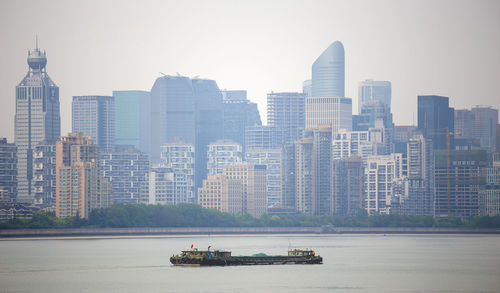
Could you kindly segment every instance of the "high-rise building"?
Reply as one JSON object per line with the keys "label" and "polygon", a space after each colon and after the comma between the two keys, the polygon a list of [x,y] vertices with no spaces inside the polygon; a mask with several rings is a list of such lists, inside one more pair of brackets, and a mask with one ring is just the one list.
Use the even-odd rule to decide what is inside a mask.
{"label": "high-rise building", "polygon": [[247,150],[245,154],[245,161],[255,165],[262,165],[266,166],[266,177],[267,199],[267,203],[268,207],[281,207],[283,202],[282,198],[281,179],[281,148],[275,149],[257,149]]}
{"label": "high-rise building", "polygon": [[59,89],[47,74],[45,67],[47,62],[46,53],[41,51],[37,45],[35,49],[28,52],[28,60],[29,69],[27,74],[16,88],[15,140],[17,148],[18,164],[18,186],[17,201],[32,203],[35,199],[33,165],[33,154],[35,146],[42,141],[49,141],[54,142],[60,137],[60,118]]}
{"label": "high-rise building", "polygon": [[352,130],[352,102],[350,98],[336,97],[320,97],[315,96],[306,98],[305,109],[305,129],[317,128],[321,124],[331,124],[333,129],[334,135],[341,129]]}
{"label": "high-rise building", "polygon": [[245,131],[245,139],[246,151],[254,149],[272,149],[281,148],[285,142],[285,138],[283,129],[271,126],[254,126],[250,127],[247,127]]}
{"label": "high-rise building", "polygon": [[390,112],[390,107],[379,101],[376,101],[364,104],[360,110],[359,115],[353,115],[353,130],[360,131],[367,130],[375,127],[377,120],[382,120],[382,124],[384,128],[394,128],[394,125],[391,110]]}
{"label": "high-rise building", "polygon": [[351,216],[356,215],[363,209],[363,180],[364,170],[362,157],[354,156],[349,158],[336,159],[332,161],[331,182],[331,187],[333,210],[333,215],[344,216]]}
{"label": "high-rise building", "polygon": [[187,77],[179,76],[163,76],[157,78],[150,92],[151,98],[151,161],[153,165],[160,162],[161,145],[176,140],[181,140],[193,146],[195,145],[196,123],[196,104],[194,92],[191,80]]}
{"label": "high-rise building", "polygon": [[377,213],[384,214],[389,214],[390,212],[393,193],[392,185],[395,180],[405,177],[403,157],[402,154],[395,153],[390,155],[374,156],[367,157],[364,173],[364,201],[363,205],[369,214],[373,214]]}
{"label": "high-rise building", "polygon": [[431,140],[424,138],[422,134],[418,134],[408,140],[407,147],[407,176],[393,182],[393,197],[391,213],[395,213],[407,215],[421,215],[434,216],[435,185],[434,176],[434,160],[433,145]]}
{"label": "high-rise building", "polygon": [[161,148],[161,167],[170,168],[174,174],[175,188],[176,195],[175,196],[175,203],[184,202],[189,202],[193,203],[196,202],[195,195],[195,185],[194,181],[195,173],[195,149],[191,144],[179,141],[164,144]]}
{"label": "high-rise building", "polygon": [[486,179],[483,173],[487,163],[487,154],[485,150],[459,151],[454,150],[449,153],[446,151],[435,151],[435,184],[436,188],[435,203],[435,217],[455,217],[468,218],[479,215],[479,192],[486,182]]}
{"label": "high-rise building", "polygon": [[331,196],[331,157],[332,135],[332,127],[328,124],[318,125],[318,128],[313,130],[312,168],[312,211],[314,215],[333,215],[333,204]]}
{"label": "high-rise building", "polygon": [[234,163],[242,161],[242,149],[241,145],[230,140],[217,140],[217,141],[210,143],[208,147],[207,164],[208,174],[210,175],[221,174],[224,166]]}
{"label": "high-rise building", "polygon": [[395,126],[393,136],[394,150],[397,154],[398,153],[406,154],[407,148],[407,143],[410,137],[412,137],[416,132],[418,127],[409,125],[407,126]]}
{"label": "high-rise building", "polygon": [[283,130],[285,142],[292,142],[302,137],[300,136],[305,126],[305,94],[299,93],[281,92],[283,93],[270,93],[267,97],[267,115],[268,125],[270,126],[279,128]]}
{"label": "high-rise building", "polygon": [[496,126],[498,123],[498,110],[490,107],[481,107],[477,106],[477,107],[472,108],[471,112],[473,113],[474,117],[473,129],[473,134],[474,138],[478,139],[480,143],[480,147],[486,150],[490,153],[500,151],[496,149]]}
{"label": "high-rise building", "polygon": [[115,106],[115,145],[126,145],[131,146],[145,153],[150,153],[151,133],[151,107],[150,94],[148,91],[134,90],[121,90],[119,91],[113,91],[114,102]]}
{"label": "high-rise building", "polygon": [[140,187],[145,178],[145,177],[149,170],[149,159],[148,155],[130,146],[121,146],[119,147],[115,147],[112,151],[106,152],[101,152],[99,156],[100,172],[101,176],[106,179],[111,183],[113,191],[113,203],[120,203],[135,204],[139,203],[140,193]]}
{"label": "high-rise building", "polygon": [[495,216],[500,215],[500,152],[492,153],[492,161],[491,165],[487,167],[485,171],[486,175],[486,185],[480,191],[479,199],[480,213],[481,216]]}
{"label": "high-rise building", "polygon": [[335,41],[316,59],[312,66],[312,97],[345,97],[345,62],[344,47],[340,41]]}
{"label": "high-rise building", "polygon": [[266,182],[266,165],[256,165],[246,162],[239,162],[224,167],[223,172],[224,177],[235,180],[240,180],[242,185],[243,193],[242,206],[244,211],[255,217],[259,217],[267,212]]}
{"label": "high-rise building", "polygon": [[205,208],[217,209],[222,212],[237,213],[243,212],[243,190],[242,181],[237,179],[231,179],[221,174],[210,175],[209,173],[208,179],[203,180],[203,186],[198,189],[198,204]]}
{"label": "high-rise building", "polygon": [[72,131],[75,133],[81,133],[87,136],[90,136],[95,143],[99,147],[101,151],[109,151],[114,147],[115,123],[115,119],[114,96],[74,96],[72,104]]}
{"label": "high-rise building", "polygon": [[454,129],[457,134],[455,135],[455,139],[473,139],[473,137],[474,115],[471,110],[465,109],[456,109],[454,112]]}
{"label": "high-rise building", "polygon": [[258,126],[262,125],[260,115],[256,103],[253,103],[248,100],[246,91],[240,90],[222,90],[223,100],[223,135],[224,139],[229,139],[242,145],[243,153],[245,150],[245,130],[247,127]]}
{"label": "high-rise building", "polygon": [[376,149],[370,139],[370,131],[352,131],[340,130],[334,138],[332,144],[332,158],[335,159],[347,158],[353,156],[358,156],[365,159],[369,156],[378,154],[375,151]]}
{"label": "high-rise building", "polygon": [[302,93],[306,96],[304,97],[308,97],[312,96],[312,80],[305,80],[303,83],[302,88],[303,92]]}
{"label": "high-rise building", "polygon": [[157,204],[168,205],[174,205],[178,203],[185,202],[183,198],[177,197],[180,195],[176,190],[175,174],[171,168],[155,167],[145,174],[145,179],[140,186],[140,203],[153,205]]}
{"label": "high-rise building", "polygon": [[107,207],[110,203],[110,199],[112,191],[111,186],[106,180],[99,176],[99,149],[93,142],[89,136],[84,136],[79,133],[71,133],[66,136],[61,137],[61,141],[56,142],[56,216],[62,218],[74,216],[78,216],[82,218],[88,218],[90,211],[94,209]]}
{"label": "high-rise building", "polygon": [[361,114],[363,106],[373,104],[380,104],[384,105],[388,108],[390,113],[391,101],[391,82],[387,81],[382,81],[366,80],[359,83],[358,92],[359,97],[358,102],[358,114]]}
{"label": "high-rise building", "polygon": [[312,171],[313,137],[311,131],[306,131],[303,138],[295,142],[295,190],[296,198],[295,203],[297,212],[310,215],[312,214]]}
{"label": "high-rise building", "polygon": [[55,206],[56,200],[56,141],[52,142],[41,142],[35,147],[34,158],[34,174],[35,178],[34,182],[35,186],[35,200],[36,202],[45,206]]}
{"label": "high-rise building", "polygon": [[281,149],[281,188],[282,192],[281,199],[282,199],[281,206],[288,209],[292,210],[296,210],[296,198],[295,181],[296,177],[295,170],[295,159],[296,161],[295,152],[295,142],[287,142]]}
{"label": "high-rise building", "polygon": [[17,174],[18,170],[17,165],[17,149],[16,145],[12,143],[8,143],[6,138],[1,138],[0,141],[0,192],[3,192],[3,196],[6,201],[12,202],[15,198],[17,194]]}
{"label": "high-rise building", "polygon": [[421,131],[426,138],[432,139],[435,150],[447,150],[447,139],[449,139],[449,146],[450,150],[454,150],[454,136],[448,133],[454,133],[454,109],[449,107],[449,98],[440,96],[431,95],[429,96],[418,96],[418,130]]}

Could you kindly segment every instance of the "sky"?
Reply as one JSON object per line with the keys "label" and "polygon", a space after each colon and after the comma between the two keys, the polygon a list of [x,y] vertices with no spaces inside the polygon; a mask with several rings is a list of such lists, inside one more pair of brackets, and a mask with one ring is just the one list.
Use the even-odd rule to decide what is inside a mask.
{"label": "sky", "polygon": [[47,51],[47,73],[60,88],[61,114],[61,135],[71,132],[71,96],[84,95],[112,95],[112,90],[149,90],[160,73],[214,79],[221,89],[247,89],[249,99],[258,103],[262,119],[265,124],[267,92],[302,91],[302,82],[311,78],[311,64],[335,40],[343,42],[346,59],[346,96],[353,99],[353,114],[357,113],[358,83],[366,79],[387,80],[392,83],[392,111],[396,125],[417,124],[417,95],[434,94],[450,97],[450,105],[458,109],[487,105],[499,109],[500,102],[500,1],[313,1],[217,1],[93,1],[14,1],[0,0],[0,137],[14,138],[15,88],[28,72],[27,51],[34,47],[37,34],[40,48]]}

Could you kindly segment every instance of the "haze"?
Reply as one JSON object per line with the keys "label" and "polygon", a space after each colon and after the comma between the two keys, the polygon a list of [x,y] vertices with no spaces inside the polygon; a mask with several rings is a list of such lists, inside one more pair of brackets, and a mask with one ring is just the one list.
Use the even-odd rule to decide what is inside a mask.
{"label": "haze", "polygon": [[47,72],[60,88],[62,135],[71,131],[71,97],[75,95],[111,95],[113,90],[141,89],[150,90],[159,72],[215,79],[221,89],[246,89],[251,100],[258,103],[262,118],[266,121],[266,95],[272,91],[301,91],[302,81],[311,78],[311,64],[336,39],[344,44],[346,55],[346,96],[353,98],[353,111],[357,110],[358,83],[365,79],[387,80],[392,82],[392,110],[396,125],[416,124],[417,94],[435,94],[449,96],[451,107],[468,108],[475,105],[490,105],[498,109],[500,105],[498,86],[500,82],[500,1],[494,1],[9,1],[1,1],[0,6],[0,136],[13,141],[15,105],[15,88],[27,72],[27,51],[35,46],[35,35],[39,36],[39,47],[47,51]]}

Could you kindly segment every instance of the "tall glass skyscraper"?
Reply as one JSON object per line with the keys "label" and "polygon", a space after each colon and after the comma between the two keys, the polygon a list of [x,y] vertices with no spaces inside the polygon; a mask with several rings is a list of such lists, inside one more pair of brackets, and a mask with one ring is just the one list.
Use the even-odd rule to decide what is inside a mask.
{"label": "tall glass skyscraper", "polygon": [[115,102],[115,145],[127,145],[132,146],[143,152],[150,153],[151,127],[151,112],[150,95],[148,91],[132,90],[128,90],[126,91],[113,91],[113,95]]}
{"label": "tall glass skyscraper", "polygon": [[312,97],[345,97],[345,62],[344,47],[340,41],[334,41],[316,60],[312,66]]}
{"label": "tall glass skyscraper", "polygon": [[47,62],[46,53],[38,48],[38,43],[36,48],[28,52],[28,60],[29,69],[27,74],[16,88],[15,140],[18,150],[17,154],[18,158],[18,192],[17,201],[32,203],[36,201],[34,187],[33,164],[33,154],[35,146],[42,141],[49,141],[54,142],[60,137],[60,116],[59,89],[46,72],[45,67]]}
{"label": "tall glass skyscraper", "polygon": [[114,114],[114,96],[74,96],[72,104],[72,131],[75,133],[81,133],[92,138],[95,144],[99,146],[100,150],[104,152],[110,151],[114,146],[114,136],[115,132],[114,125],[115,121]]}
{"label": "tall glass skyscraper", "polygon": [[[418,130],[422,131],[424,137],[432,139],[433,143],[433,148],[436,150],[447,150],[447,132],[454,132],[454,108],[449,108],[449,98],[440,96],[431,95],[429,96],[418,96]],[[450,138],[449,144],[450,150],[454,150],[454,136],[450,135],[449,140]]]}
{"label": "tall glass skyscraper", "polygon": [[267,96],[267,115],[268,125],[282,129],[284,132],[285,142],[293,142],[302,137],[301,133],[305,126],[305,94],[301,93],[285,92],[280,93],[269,93]]}
{"label": "tall glass skyscraper", "polygon": [[382,103],[390,109],[391,103],[391,83],[388,81],[382,81],[367,80],[360,82],[358,93],[359,97],[358,104],[358,114],[362,113],[362,108],[364,105],[371,104]]}

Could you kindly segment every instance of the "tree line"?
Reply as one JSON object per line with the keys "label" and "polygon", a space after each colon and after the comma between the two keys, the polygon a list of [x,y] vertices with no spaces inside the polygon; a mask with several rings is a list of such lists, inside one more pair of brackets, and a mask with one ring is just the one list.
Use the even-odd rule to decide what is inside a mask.
{"label": "tree line", "polygon": [[489,217],[483,216],[465,220],[458,218],[435,218],[431,216],[376,215],[368,216],[364,210],[360,211],[358,215],[350,217],[332,216],[311,216],[302,214],[286,215],[264,215],[259,218],[255,218],[248,214],[233,214],[221,212],[213,209],[207,209],[195,204],[157,205],[137,205],[115,204],[107,208],[94,210],[90,214],[88,219],[82,219],[76,216],[62,219],[56,217],[54,213],[48,212],[36,212],[31,219],[16,219],[6,222],[0,223],[0,229],[25,229],[48,228],[118,228],[141,227],[319,227],[323,226],[350,227],[463,227],[486,228],[500,228],[500,216]]}

